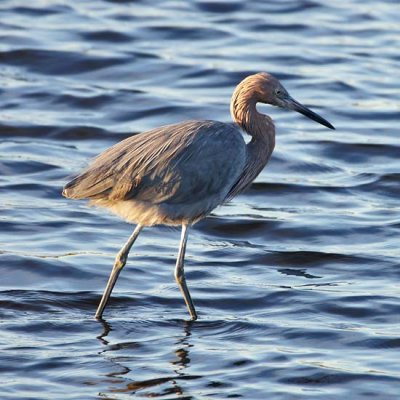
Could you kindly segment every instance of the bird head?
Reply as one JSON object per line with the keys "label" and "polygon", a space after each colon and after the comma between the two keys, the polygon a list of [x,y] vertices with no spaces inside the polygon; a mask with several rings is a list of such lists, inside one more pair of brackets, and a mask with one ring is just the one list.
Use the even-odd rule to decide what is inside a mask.
{"label": "bird head", "polygon": [[253,86],[257,97],[256,98],[258,102],[269,104],[282,108],[298,112],[315,121],[331,129],[336,129],[329,122],[291,97],[288,92],[279,81],[273,76],[267,73],[262,72],[248,77],[254,79]]}

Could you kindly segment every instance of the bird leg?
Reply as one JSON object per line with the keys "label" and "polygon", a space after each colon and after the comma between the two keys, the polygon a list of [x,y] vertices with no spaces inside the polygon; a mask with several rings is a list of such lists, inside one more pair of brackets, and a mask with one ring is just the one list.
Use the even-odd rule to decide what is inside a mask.
{"label": "bird leg", "polygon": [[188,225],[182,223],[182,228],[181,239],[177,261],[175,269],[175,278],[177,283],[184,298],[187,307],[191,316],[192,321],[197,319],[197,314],[193,303],[187,286],[185,277],[184,272],[184,259],[188,234]]}
{"label": "bird leg", "polygon": [[140,233],[143,227],[142,225],[138,224],[132,234],[117,255],[106,287],[96,312],[95,317],[99,319],[101,318],[115,284],[121,271],[125,265],[128,257],[129,252],[136,239]]}

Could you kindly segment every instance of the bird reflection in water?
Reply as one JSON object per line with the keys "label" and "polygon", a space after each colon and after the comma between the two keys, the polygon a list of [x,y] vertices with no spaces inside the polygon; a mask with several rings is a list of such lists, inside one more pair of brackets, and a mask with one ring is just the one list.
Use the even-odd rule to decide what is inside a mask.
{"label": "bird reflection in water", "polygon": [[[173,374],[169,376],[139,381],[136,381],[124,375],[135,374],[134,367],[134,349],[140,347],[140,342],[124,342],[112,344],[107,338],[110,332],[113,330],[112,325],[102,318],[99,322],[103,325],[103,332],[97,338],[106,348],[99,353],[106,356],[108,360],[112,362],[114,371],[104,374],[108,378],[102,381],[111,384],[110,393],[127,393],[134,394],[139,391],[163,385],[159,392],[149,391],[140,395],[144,397],[154,397],[162,395],[174,394],[179,396],[179,399],[193,399],[189,394],[185,396],[184,389],[179,382],[182,380],[188,380],[202,378],[198,375],[188,375],[186,370],[190,365],[189,349],[194,346],[189,341],[194,321],[181,321],[183,329],[183,335],[174,343],[175,347],[172,351],[176,358],[168,362],[172,367]],[[132,357],[128,357],[115,355],[110,356],[110,352],[118,351],[132,349]],[[98,394],[100,396],[107,398],[107,394],[103,392]],[[151,358],[148,363],[151,364]],[[166,388],[164,384],[168,384]]]}

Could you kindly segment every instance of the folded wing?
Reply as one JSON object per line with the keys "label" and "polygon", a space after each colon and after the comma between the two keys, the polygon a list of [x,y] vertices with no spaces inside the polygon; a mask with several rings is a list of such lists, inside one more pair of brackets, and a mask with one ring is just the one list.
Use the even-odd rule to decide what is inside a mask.
{"label": "folded wing", "polygon": [[246,159],[246,146],[240,133],[234,126],[214,121],[189,121],[183,123],[166,126],[127,138],[107,150],[94,159],[87,169],[66,185],[63,192],[64,196],[77,199],[105,199],[112,201],[135,199],[156,204],[165,202],[169,204],[185,203],[195,198],[199,200],[215,196],[224,198],[242,173]]}

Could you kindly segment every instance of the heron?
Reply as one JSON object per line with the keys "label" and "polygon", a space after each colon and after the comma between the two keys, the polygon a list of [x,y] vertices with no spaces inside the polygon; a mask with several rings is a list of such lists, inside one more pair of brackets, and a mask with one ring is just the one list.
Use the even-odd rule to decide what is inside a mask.
{"label": "heron", "polygon": [[[230,200],[248,187],[268,163],[275,146],[275,126],[270,116],[258,112],[256,103],[263,103],[298,112],[330,129],[335,129],[332,124],[291,97],[279,80],[269,73],[261,72],[246,77],[238,84],[231,98],[230,109],[234,124],[208,120],[192,120],[160,127],[128,137],[98,155],[85,170],[64,186],[63,195],[71,199],[88,199],[91,205],[104,207],[136,226],[132,234],[117,255],[109,278],[95,315],[97,319],[101,318],[120,273],[126,264],[130,250],[143,228],[159,225],[181,226],[181,237],[174,274],[192,320],[197,320],[197,313],[185,280],[184,261],[189,227],[207,216],[218,206]],[[244,134],[251,136],[246,144]]]}

